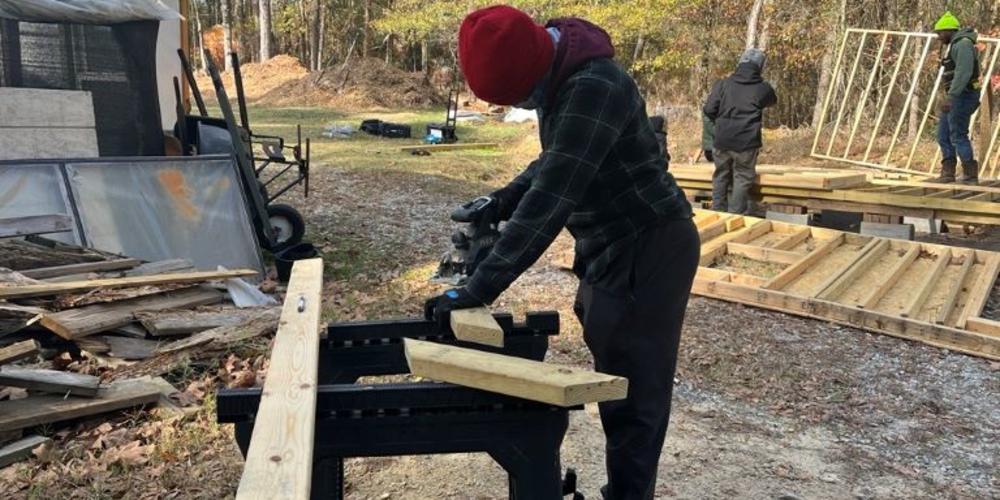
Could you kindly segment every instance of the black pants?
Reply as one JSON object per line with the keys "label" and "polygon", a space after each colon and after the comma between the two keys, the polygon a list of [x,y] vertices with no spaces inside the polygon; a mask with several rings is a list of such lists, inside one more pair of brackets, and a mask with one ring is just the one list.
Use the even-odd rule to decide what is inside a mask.
{"label": "black pants", "polygon": [[606,498],[616,500],[653,500],[659,460],[669,421],[673,381],[684,314],[699,260],[700,244],[696,227],[691,220],[678,220],[652,228],[641,235],[633,249],[615,260],[605,276],[593,283],[581,282],[574,309],[583,326],[584,339],[593,355],[597,371],[627,377],[629,381],[629,394],[626,400],[601,403],[599,408],[606,439],[606,463],[609,480]]}

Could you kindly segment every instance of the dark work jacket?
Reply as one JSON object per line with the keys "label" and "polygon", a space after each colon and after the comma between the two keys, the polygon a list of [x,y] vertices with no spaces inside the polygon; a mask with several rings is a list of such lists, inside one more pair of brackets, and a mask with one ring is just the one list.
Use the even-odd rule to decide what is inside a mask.
{"label": "dark work jacket", "polygon": [[719,150],[739,152],[762,148],[761,130],[763,110],[777,103],[777,96],[772,86],[762,79],[760,69],[755,65],[748,62],[739,65],[736,71],[729,77],[719,81],[714,85],[703,109],[705,115],[714,125],[714,148]]}
{"label": "dark work jacket", "polygon": [[692,210],[683,193],[665,167],[665,160],[645,109],[645,103],[634,81],[611,58],[569,54],[565,60],[577,60],[570,71],[555,65],[553,75],[568,74],[541,109],[539,126],[542,152],[521,175],[493,195],[499,198],[502,218],[509,219],[489,256],[479,265],[466,286],[468,293],[487,303],[492,302],[524,271],[538,259],[565,226],[576,239],[576,258],[574,269],[578,276],[593,282],[605,275],[610,263],[634,247],[639,236],[649,229],[672,220],[691,218]]}

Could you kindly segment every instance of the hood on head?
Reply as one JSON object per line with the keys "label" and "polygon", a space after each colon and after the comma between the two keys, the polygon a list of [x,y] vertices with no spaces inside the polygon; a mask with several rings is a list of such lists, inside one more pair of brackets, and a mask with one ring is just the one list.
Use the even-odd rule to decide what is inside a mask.
{"label": "hood on head", "polygon": [[967,28],[962,28],[955,32],[950,43],[954,43],[961,39],[966,38],[972,41],[973,44],[977,43],[978,35],[975,30],[971,28],[965,27]]}
{"label": "hood on head", "polygon": [[755,63],[745,62],[738,65],[736,71],[733,73],[732,80],[737,83],[751,84],[763,82],[763,79],[761,75],[761,68],[754,64]]}
{"label": "hood on head", "polygon": [[556,91],[575,70],[588,61],[599,58],[613,58],[615,52],[610,37],[606,31],[594,24],[580,18],[561,18],[550,20],[546,26],[558,29],[560,34],[559,41],[551,70],[551,77],[546,94],[549,101]]}

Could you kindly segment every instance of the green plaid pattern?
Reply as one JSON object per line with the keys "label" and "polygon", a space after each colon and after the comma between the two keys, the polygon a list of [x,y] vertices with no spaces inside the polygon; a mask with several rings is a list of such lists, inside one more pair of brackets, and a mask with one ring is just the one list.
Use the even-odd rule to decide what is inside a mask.
{"label": "green plaid pattern", "polygon": [[493,194],[500,199],[504,219],[509,219],[491,253],[479,266],[465,287],[468,292],[485,303],[491,303],[523,272],[540,257],[565,226],[576,239],[574,273],[592,282],[598,280],[614,259],[629,249],[641,231],[664,221],[692,217],[691,207],[672,176],[666,170],[666,160],[660,150],[645,110],[645,103],[632,79],[611,59],[596,59],[585,64],[563,84],[540,120],[542,154],[509,185]]}

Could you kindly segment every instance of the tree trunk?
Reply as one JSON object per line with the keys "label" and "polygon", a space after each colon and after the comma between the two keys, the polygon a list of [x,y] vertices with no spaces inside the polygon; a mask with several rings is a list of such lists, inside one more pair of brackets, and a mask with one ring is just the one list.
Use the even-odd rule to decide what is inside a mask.
{"label": "tree trunk", "polygon": [[232,50],[231,9],[229,4],[229,0],[221,0],[220,4],[221,8],[223,31],[223,48],[224,68],[226,72],[231,71],[232,67],[231,56]]}
{"label": "tree trunk", "polygon": [[420,69],[423,73],[428,74],[429,72],[428,62],[429,56],[429,51],[428,42],[424,39],[420,44]]}
{"label": "tree trunk", "polygon": [[315,71],[319,69],[320,63],[321,24],[322,14],[322,0],[315,0],[314,7],[313,18],[310,30],[310,40],[311,52],[310,50],[311,61],[310,68]]}
{"label": "tree trunk", "polygon": [[362,49],[361,54],[363,59],[369,57],[370,37],[370,31],[369,26],[371,19],[372,0],[364,0],[362,34]]}
{"label": "tree trunk", "polygon": [[821,63],[820,70],[820,77],[817,88],[817,98],[814,105],[812,121],[812,126],[814,130],[819,128],[825,118],[822,114],[823,110],[824,101],[831,85],[835,84],[832,80],[837,76],[832,74],[833,66],[837,63],[834,59],[839,48],[837,43],[846,21],[846,14],[847,0],[840,0],[839,10],[835,26],[831,27],[830,31],[827,38],[827,49],[824,53]]}
{"label": "tree trunk", "polygon": [[755,47],[757,38],[757,28],[759,16],[764,4],[764,0],[754,0],[748,20],[747,25],[745,43],[745,49],[749,49]]}
{"label": "tree trunk", "polygon": [[324,58],[323,57],[325,41],[325,15],[320,8],[319,25],[319,37],[317,51],[317,61],[316,70],[318,71],[323,69]]}
{"label": "tree trunk", "polygon": [[196,33],[197,49],[201,68],[204,72],[207,67],[204,50],[204,45],[203,34],[199,11],[199,6],[196,2],[192,7],[193,12],[194,11]]}
{"label": "tree trunk", "polygon": [[259,57],[262,62],[271,58],[271,15],[270,0],[259,0],[259,24],[260,50]]}

